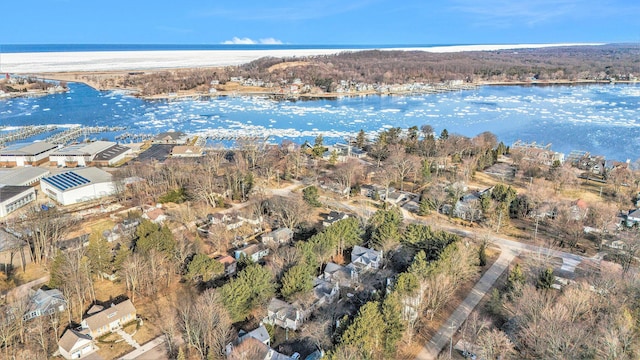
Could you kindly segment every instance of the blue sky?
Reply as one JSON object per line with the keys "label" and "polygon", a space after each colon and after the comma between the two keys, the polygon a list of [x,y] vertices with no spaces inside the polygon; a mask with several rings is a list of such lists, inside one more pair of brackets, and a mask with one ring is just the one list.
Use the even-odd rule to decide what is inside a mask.
{"label": "blue sky", "polygon": [[640,42],[640,0],[473,0],[283,0],[279,1],[257,0],[212,1],[180,0],[129,1],[117,0],[104,1],[84,0],[5,0],[0,10],[0,44],[98,44],[208,44],[235,43],[338,44],[462,44],[592,42]]}

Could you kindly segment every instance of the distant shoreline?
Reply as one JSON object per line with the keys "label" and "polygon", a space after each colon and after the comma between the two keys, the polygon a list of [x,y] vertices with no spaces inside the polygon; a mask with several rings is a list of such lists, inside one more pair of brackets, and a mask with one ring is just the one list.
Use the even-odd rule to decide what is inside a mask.
{"label": "distant shoreline", "polygon": [[[372,96],[403,96],[425,94],[428,92],[396,92],[380,93],[373,91],[366,91],[346,93],[336,93],[336,92],[305,94],[297,94],[289,96],[283,96],[274,92],[267,88],[262,91],[257,91],[253,87],[252,89],[231,91],[219,91],[215,93],[205,93],[193,91],[180,92],[173,95],[163,94],[159,94],[151,96],[141,96],[140,98],[144,100],[168,100],[192,98],[224,97],[233,96],[257,96],[266,97],[273,96],[278,97],[284,100],[294,100],[299,99],[303,100],[326,99],[331,99],[345,97]],[[635,84],[639,82],[631,81],[617,81],[613,82],[598,80],[555,80],[551,81],[534,81],[490,82],[486,81],[474,83],[464,84],[467,87],[462,87],[450,90],[457,91],[472,90],[471,87],[488,86],[561,86],[584,85],[607,84]],[[89,77],[93,74],[98,74],[104,76],[115,76],[127,72],[81,72],[59,73],[44,73],[40,74],[44,79],[51,80],[81,83],[90,87],[98,91],[130,91],[134,94],[138,89],[116,88],[100,88],[95,84],[88,81],[77,78],[79,76],[85,76]]]}
{"label": "distant shoreline", "polygon": [[353,52],[370,50],[393,51],[421,51],[439,53],[477,51],[511,50],[556,47],[579,46],[593,46],[604,45],[604,43],[559,43],[555,44],[454,45],[450,46],[380,48],[361,48],[311,49],[307,48],[295,49],[285,49],[274,47],[267,50],[239,50],[232,48],[228,50],[172,50],[64,52],[1,53],[0,71],[15,74],[33,74],[58,72],[148,70],[187,68],[203,68],[240,65],[264,57],[299,57],[336,54],[343,52]]}

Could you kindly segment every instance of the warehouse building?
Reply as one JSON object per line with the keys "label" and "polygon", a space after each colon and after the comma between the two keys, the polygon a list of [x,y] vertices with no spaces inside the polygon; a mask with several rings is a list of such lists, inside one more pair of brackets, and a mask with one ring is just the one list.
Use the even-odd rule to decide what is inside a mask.
{"label": "warehouse building", "polygon": [[50,171],[46,169],[38,167],[20,167],[22,168],[8,169],[0,169],[0,184],[18,186],[31,186],[35,185],[45,176],[49,175]]}
{"label": "warehouse building", "polygon": [[58,148],[58,145],[45,142],[36,142],[32,143],[28,143],[14,144],[0,150],[0,167],[32,166],[37,166],[47,162],[51,153]]}
{"label": "warehouse building", "polygon": [[35,189],[30,186],[20,186],[4,185],[0,184],[0,219],[34,201],[35,201],[36,197]]}
{"label": "warehouse building", "polygon": [[65,167],[83,167],[95,165],[107,166],[115,164],[123,160],[127,154],[132,152],[131,148],[121,146],[114,142],[104,141],[94,141],[96,142],[76,144],[69,146],[51,153],[49,159],[52,166]]}
{"label": "warehouse building", "polygon": [[43,192],[52,199],[63,205],[69,205],[97,199],[114,194],[116,190],[111,174],[98,168],[89,167],[60,173],[43,178],[41,182],[41,187]]}

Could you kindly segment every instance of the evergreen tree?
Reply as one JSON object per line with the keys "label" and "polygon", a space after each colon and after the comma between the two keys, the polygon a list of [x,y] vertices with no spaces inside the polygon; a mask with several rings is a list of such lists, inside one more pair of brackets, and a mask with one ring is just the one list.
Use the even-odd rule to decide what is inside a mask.
{"label": "evergreen tree", "polygon": [[547,268],[541,271],[538,277],[536,284],[536,288],[546,290],[551,288],[555,281],[555,278],[553,274],[553,270],[551,267],[547,267]]}
{"label": "evergreen tree", "polygon": [[317,158],[322,157],[323,154],[326,150],[323,143],[323,137],[320,133],[315,139],[314,144],[312,148],[312,153],[313,157]]}
{"label": "evergreen tree", "polygon": [[384,335],[386,328],[383,316],[380,311],[378,301],[370,301],[361,307],[357,315],[351,324],[342,335],[340,343],[341,346],[354,346],[361,349],[363,355],[370,357],[381,352],[384,344]]}
{"label": "evergreen tree", "polygon": [[301,263],[290,268],[285,274],[282,279],[282,287],[280,291],[283,297],[288,300],[297,294],[301,293],[305,293],[313,289],[313,268],[310,268],[307,264]]}
{"label": "evergreen tree", "polygon": [[234,322],[240,321],[245,319],[253,308],[263,303],[268,299],[272,297],[275,291],[275,287],[273,281],[273,277],[269,270],[259,265],[255,264],[249,266],[240,272],[237,277],[220,288],[220,293],[224,304]]}
{"label": "evergreen tree", "polygon": [[448,129],[443,129],[440,135],[440,140],[447,140],[449,136],[449,134],[447,130]]}
{"label": "evergreen tree", "polygon": [[403,306],[397,293],[393,292],[385,298],[382,304],[382,314],[385,325],[385,338],[384,349],[388,358],[392,358],[396,351],[398,342],[403,336],[405,328],[405,324],[402,318]]}
{"label": "evergreen tree", "polygon": [[356,139],[356,145],[357,147],[362,149],[365,146],[366,142],[366,133],[361,129],[358,133]]}
{"label": "evergreen tree", "polygon": [[425,194],[424,193],[421,197],[419,204],[418,213],[419,216],[425,216],[430,214],[432,210],[431,202],[429,200]]}
{"label": "evergreen tree", "polygon": [[136,251],[139,252],[145,253],[152,249],[155,249],[168,255],[171,255],[175,249],[176,243],[172,233],[167,226],[161,226],[143,218],[141,224],[137,227],[136,232],[137,239],[136,242]]}
{"label": "evergreen tree", "polygon": [[515,265],[509,273],[507,281],[507,288],[510,294],[517,296],[520,294],[521,290],[525,283],[526,278],[519,263]]}
{"label": "evergreen tree", "polygon": [[312,185],[303,189],[302,194],[303,192],[303,200],[304,200],[310,205],[314,207],[319,207],[322,205],[319,200],[318,188]]}
{"label": "evergreen tree", "polygon": [[204,254],[196,254],[190,262],[187,268],[187,278],[194,280],[201,280],[204,282],[206,282],[213,279],[216,275],[221,275],[224,271],[224,265],[218,261],[209,257]]}
{"label": "evergreen tree", "polygon": [[336,150],[334,149],[331,153],[330,157],[328,161],[330,165],[336,165],[338,161],[338,154]]}
{"label": "evergreen tree", "polygon": [[482,242],[479,247],[478,251],[479,261],[479,266],[484,267],[487,263],[487,255],[486,250],[487,246],[486,242]]}
{"label": "evergreen tree", "polygon": [[94,232],[91,234],[87,248],[87,256],[90,262],[91,272],[95,275],[101,276],[101,274],[110,272],[112,256],[111,251],[111,247],[107,240],[100,234]]}

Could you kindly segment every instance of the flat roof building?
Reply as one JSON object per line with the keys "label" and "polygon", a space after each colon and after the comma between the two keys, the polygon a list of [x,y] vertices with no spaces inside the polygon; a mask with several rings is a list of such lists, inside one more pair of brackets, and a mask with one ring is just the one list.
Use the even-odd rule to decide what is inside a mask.
{"label": "flat roof building", "polygon": [[0,218],[4,217],[24,206],[36,200],[35,188],[29,186],[22,186],[0,185]]}
{"label": "flat roof building", "polygon": [[126,154],[130,153],[132,149],[116,144],[118,143],[107,141],[96,141],[94,142],[71,145],[53,152],[49,155],[49,159],[52,166],[69,167],[82,167],[96,165],[112,165],[122,160]]}
{"label": "flat roof building", "polygon": [[34,185],[39,182],[41,178],[50,174],[50,171],[46,169],[38,167],[19,167],[21,168],[9,169],[0,169],[0,184],[18,186],[23,186]]}
{"label": "flat roof building", "polygon": [[112,179],[112,175],[104,170],[92,167],[89,167],[60,173],[50,176],[42,178],[41,185],[42,191],[48,196],[62,205],[69,205],[92,200],[111,195],[116,192],[115,185]]}
{"label": "flat roof building", "polygon": [[33,143],[27,143],[13,144],[5,148],[0,150],[0,166],[3,167],[30,166],[37,166],[47,162],[49,157],[50,153],[57,149],[58,145],[45,142],[35,142]]}

